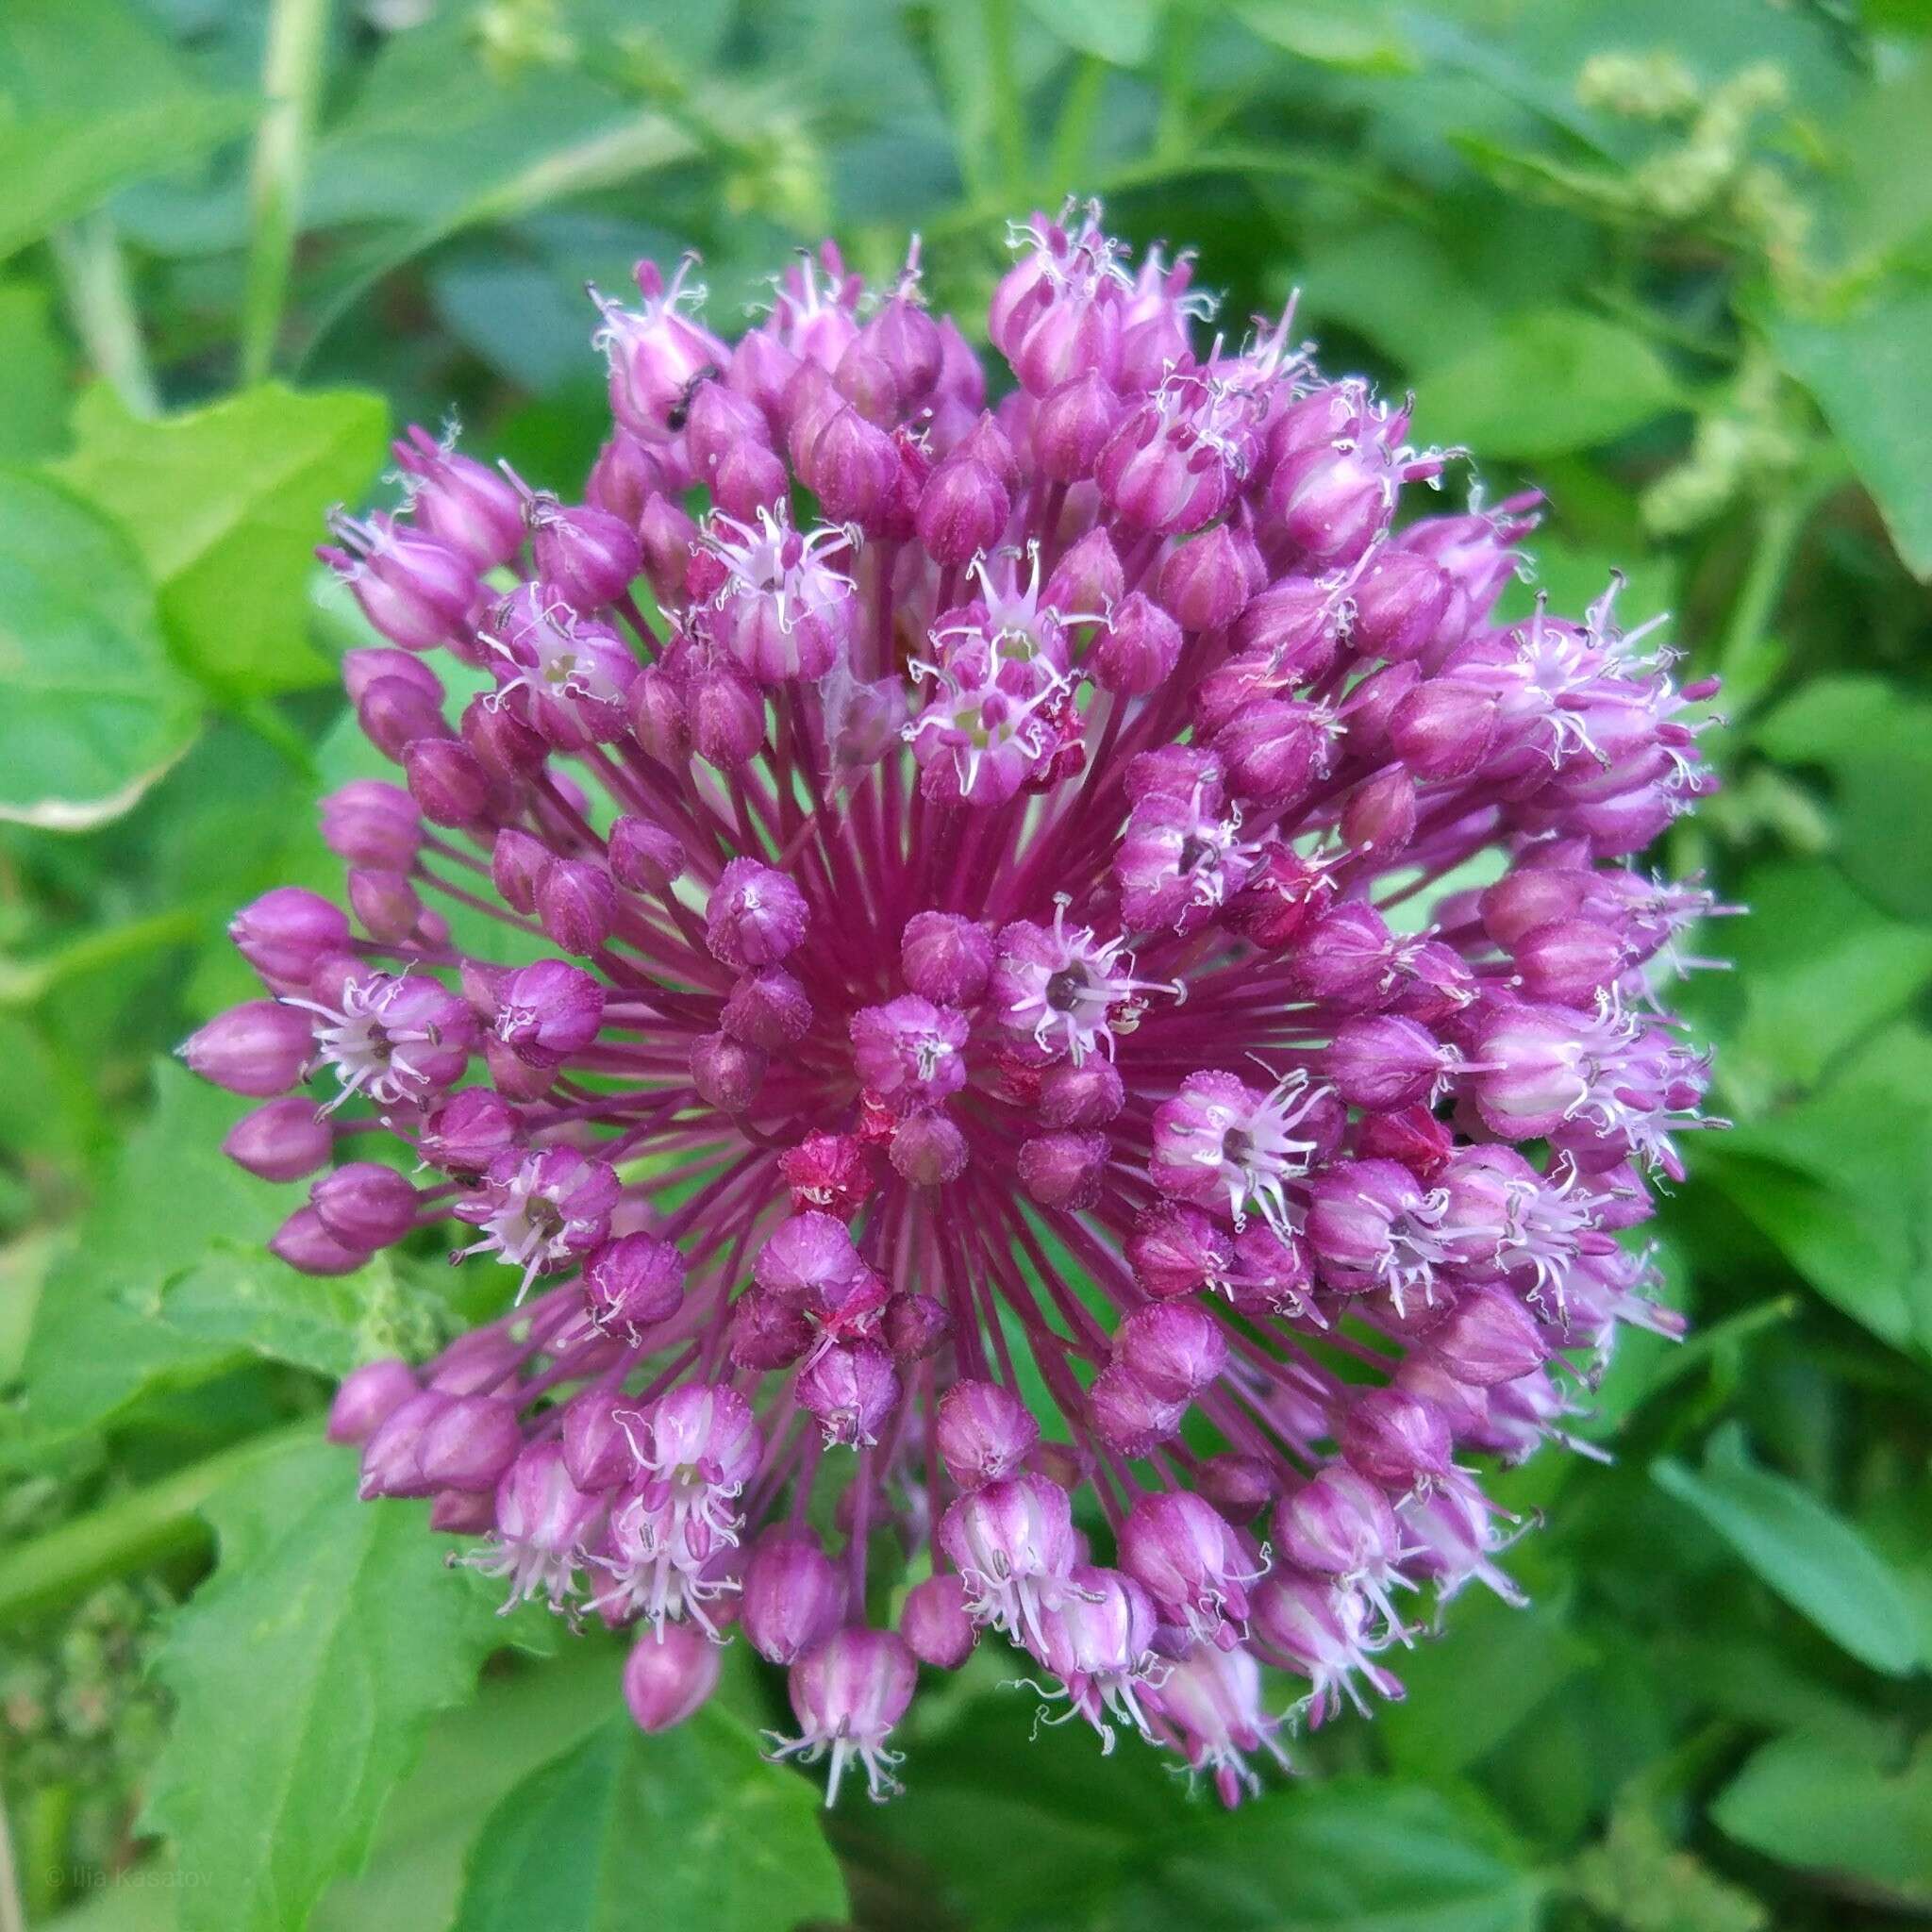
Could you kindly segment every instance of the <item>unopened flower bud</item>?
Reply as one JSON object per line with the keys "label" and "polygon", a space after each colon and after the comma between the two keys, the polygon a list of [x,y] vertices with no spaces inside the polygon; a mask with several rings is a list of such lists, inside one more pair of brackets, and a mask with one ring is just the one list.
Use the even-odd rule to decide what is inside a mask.
{"label": "unopened flower bud", "polygon": [[725,1113],[741,1113],[751,1105],[764,1077],[769,1058],[763,1050],[720,1031],[700,1035],[691,1044],[690,1062],[691,1081],[702,1099]]}
{"label": "unopened flower bud", "polygon": [[594,1324],[602,1330],[633,1338],[675,1313],[683,1301],[686,1268],[682,1255],[673,1242],[641,1231],[622,1235],[594,1251],[585,1264],[582,1279],[586,1307]]}
{"label": "unopened flower bud", "polygon": [[333,1130],[311,1101],[297,1095],[269,1101],[242,1117],[223,1140],[223,1151],[246,1171],[264,1180],[284,1182],[298,1179],[315,1172],[328,1160],[333,1145]]}
{"label": "unopened flower bud", "polygon": [[623,1697],[633,1721],[649,1736],[675,1728],[694,1714],[715,1691],[722,1666],[722,1650],[689,1623],[668,1622],[645,1630],[628,1654],[623,1673]]}
{"label": "unopened flower bud", "polygon": [[976,1642],[978,1631],[966,1608],[964,1586],[958,1575],[943,1573],[929,1577],[908,1591],[899,1618],[899,1631],[911,1652],[923,1662],[938,1669],[956,1670],[963,1664]]}
{"label": "unopened flower bud", "polygon": [[344,1378],[332,1401],[325,1431],[328,1441],[339,1443],[362,1442],[405,1402],[419,1392],[418,1380],[408,1364],[398,1359],[385,1358],[360,1365]]}
{"label": "unopened flower bud", "polygon": [[741,1624],[750,1645],[770,1662],[788,1666],[797,1661],[839,1626],[845,1614],[846,1591],[844,1580],[812,1535],[778,1529],[760,1537],[752,1548],[742,1578]]}
{"label": "unopened flower bud", "polygon": [[343,1164],[313,1183],[309,1200],[325,1230],[346,1248],[368,1252],[398,1242],[413,1228],[417,1208],[415,1190],[402,1174],[378,1162],[358,1161]]}
{"label": "unopened flower bud", "polygon": [[225,1010],[195,1032],[178,1049],[192,1072],[230,1091],[258,1098],[282,1094],[298,1082],[314,1051],[314,1040],[307,1018],[301,1011],[271,1000],[256,1000]]}

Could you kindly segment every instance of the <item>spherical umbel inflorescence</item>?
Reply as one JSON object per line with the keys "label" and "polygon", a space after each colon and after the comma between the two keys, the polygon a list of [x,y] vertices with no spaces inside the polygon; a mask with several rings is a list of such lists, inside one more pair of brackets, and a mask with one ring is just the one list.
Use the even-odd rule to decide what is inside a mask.
{"label": "spherical umbel inflorescence", "polygon": [[961,331],[922,306],[916,263],[875,297],[826,248],[782,277],[772,312],[733,341],[711,331],[687,271],[639,270],[640,305],[599,299],[615,426],[575,504],[411,434],[401,510],[341,524],[331,558],[384,640],[343,666],[362,728],[396,769],[323,801],[349,909],[295,887],[266,893],[232,927],[266,989],[186,1043],[192,1068],[259,1103],[225,1144],[249,1172],[310,1191],[273,1244],[296,1268],[334,1274],[429,1229],[504,1281],[503,1314],[421,1367],[375,1362],[344,1383],[329,1429],[360,1448],[365,1495],[433,1497],[432,1522],[523,1595],[639,1632],[625,1695],[646,1730],[678,1723],[708,1696],[732,1629],[791,1674],[794,1753],[886,1793],[920,1669],[952,1670],[996,1630],[1066,1713],[1174,1751],[1231,1803],[1252,1786],[1289,1709],[1311,1723],[1392,1694],[1423,1587],[1515,1591],[1495,1558],[1517,1526],[1484,1492],[1480,1468],[1559,1441],[1624,1322],[1662,1328],[1637,1229],[1697,1114],[1706,1074],[1657,996],[1707,895],[1647,877],[1634,857],[1704,790],[1694,704],[1606,596],[1577,618],[1497,616],[1535,501],[1433,509],[1449,454],[1409,445],[1407,414],[1289,347],[1287,318],[1240,351],[1203,343],[1190,262],[1131,268],[1089,208],[1022,225],[989,327],[1017,383],[994,407]]}

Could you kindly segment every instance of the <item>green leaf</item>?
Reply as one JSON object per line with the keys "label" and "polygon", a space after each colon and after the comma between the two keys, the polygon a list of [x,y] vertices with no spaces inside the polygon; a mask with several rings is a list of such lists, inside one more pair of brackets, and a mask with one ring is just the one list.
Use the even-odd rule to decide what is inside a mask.
{"label": "green leaf", "polygon": [[0,212],[0,260],[42,237],[50,230],[92,210],[125,183],[169,169],[201,155],[247,126],[255,111],[249,101],[211,95],[190,95],[126,108],[104,114],[40,114],[15,119],[0,118],[0,176],[8,186]]}
{"label": "green leaf", "polygon": [[1874,1888],[1903,1909],[1932,1909],[1932,1742],[1924,1742],[1904,1768],[1890,1772],[1840,1744],[1794,1733],[1762,1747],[1712,1803],[1710,1816],[1726,1836],[1782,1864],[1842,1881],[1862,1897]]}
{"label": "green leaf", "polygon": [[1365,228],[1356,226],[1321,245],[1319,275],[1311,277],[1304,297],[1317,325],[1341,324],[1357,331],[1406,366],[1422,367],[1480,344],[1496,326],[1495,308],[1436,238],[1407,221],[1386,221]]}
{"label": "green leaf", "polygon": [[1645,339],[1629,328],[1582,311],[1551,309],[1510,318],[1486,342],[1416,375],[1423,417],[1436,437],[1456,441],[1492,458],[1534,458],[1595,447],[1682,404],[1675,379]]}
{"label": "green leaf", "polygon": [[1396,1772],[1434,1780],[1464,1772],[1499,1744],[1594,1656],[1591,1645],[1566,1627],[1558,1597],[1541,1591],[1527,1608],[1514,1608],[1485,1591],[1457,1600],[1448,1610],[1446,1638],[1404,1658],[1401,1674],[1408,1695],[1378,1715],[1377,1734]]}
{"label": "green leaf", "polygon": [[199,721],[194,693],[166,657],[152,588],[126,536],[92,507],[53,483],[19,471],[0,471],[0,818],[53,829],[81,830],[124,814],[192,741]]}
{"label": "green leaf", "polygon": [[1028,0],[1029,9],[1046,29],[1069,47],[1121,67],[1136,67],[1146,61],[1152,53],[1160,9],[1158,0]]}
{"label": "green leaf", "polygon": [[156,1066],[156,1109],[125,1143],[73,1252],[42,1293],[29,1340],[25,1368],[27,1421],[36,1435],[67,1434],[107,1422],[147,1390],[191,1383],[252,1352],[337,1374],[359,1356],[358,1325],[383,1304],[390,1265],[327,1284],[298,1274],[259,1249],[299,1198],[299,1188],[269,1186],[246,1174],[220,1153],[220,1141],[244,1105],[168,1060]]}
{"label": "green leaf", "polygon": [[430,1716],[470,1695],[478,1665],[501,1639],[484,1597],[449,1571],[417,1507],[358,1500],[353,1457],[318,1441],[261,1464],[208,1507],[223,1552],[217,1572],[173,1622],[156,1669],[175,1701],[175,1724],[154,1772],[147,1821],[175,1840],[181,1932],[280,1932],[302,1924],[330,1880],[360,1865],[384,1800],[412,1761]]}
{"label": "green leaf", "polygon": [[1874,903],[1901,918],[1932,923],[1932,844],[1920,831],[1932,817],[1932,706],[1876,677],[1844,675],[1816,679],[1751,727],[1751,742],[1785,763],[1823,766],[1830,774],[1840,864],[1849,877]]}
{"label": "green leaf", "polygon": [[1925,1113],[1923,1095],[1932,1088],[1932,1037],[1912,1024],[1901,1024],[1879,1033],[1834,1068],[1830,1084],[1801,1102],[1742,1127],[1701,1151],[1699,1175],[1729,1196],[1819,1291],[1891,1345],[1932,1353],[1932,1121]]}
{"label": "green leaf", "polygon": [[329,682],[332,670],[303,638],[304,590],[328,508],[363,492],[379,464],[389,417],[381,398],[358,390],[302,392],[271,382],[203,408],[157,422],[137,419],[103,386],[88,392],[75,413],[77,450],[57,468],[70,483],[120,518],[139,545],[160,590],[160,613],[176,658],[208,686],[226,695],[259,696]]}
{"label": "green leaf", "polygon": [[8,0],[0,21],[0,71],[8,93],[24,111],[89,113],[176,97],[193,91],[192,77],[173,41],[142,8],[126,0],[91,0],[78,9],[68,0]]}
{"label": "green leaf", "polygon": [[1733,961],[1735,980],[1707,982],[1716,999],[1740,989],[1745,1000],[1741,1024],[1724,1032],[1720,1062],[1726,1088],[1755,1116],[1774,1094],[1814,1086],[1861,1038],[1900,1012],[1932,977],[1932,930],[1902,924],[1875,909],[1828,864],[1788,860],[1757,866],[1745,874],[1736,892],[1751,915],[1710,928],[1708,942]]}
{"label": "green leaf", "polygon": [[1932,411],[1932,289],[1890,287],[1868,306],[1851,315],[1818,321],[1775,315],[1769,322],[1770,340],[1786,369],[1813,394],[1875,502],[1905,564],[1922,580],[1932,579],[1932,449],[1919,428]]}
{"label": "green leaf", "polygon": [[311,1924],[311,1932],[365,1932],[373,1926],[448,1927],[454,1918],[465,1864],[491,1811],[510,1790],[560,1752],[583,1740],[617,1708],[619,1663],[615,1644],[594,1630],[568,1641],[554,1663],[486,1678],[475,1699],[435,1719],[418,1762],[383,1809],[364,1870],[354,1877],[339,1880],[324,1898]]}
{"label": "green leaf", "polygon": [[[944,1904],[975,1932],[1140,1932],[1178,1925],[1204,1932],[1532,1932],[1540,1890],[1524,1849],[1483,1807],[1461,1794],[1395,1780],[1341,1777],[1286,1788],[1256,1753],[1272,1789],[1231,1814],[1215,1809],[1211,1792],[1197,1790],[1191,1805],[1164,1757],[1126,1740],[1105,1758],[1085,1725],[1040,1727],[1024,1741],[1035,1698],[1009,1689],[975,1698],[936,1739],[908,1740],[907,1794],[864,1823],[903,1862],[908,1855],[942,1884]],[[1013,1660],[994,1653],[974,1660],[991,1682],[1013,1674]]]}
{"label": "green leaf", "polygon": [[54,325],[48,291],[34,283],[22,281],[0,287],[0,367],[7,369],[7,381],[0,389],[0,461],[22,462],[46,458],[64,446],[68,402],[68,355]]}
{"label": "green leaf", "polygon": [[1136,1924],[1184,1924],[1195,1932],[1536,1932],[1542,1889],[1523,1849],[1501,1824],[1472,1800],[1423,1786],[1362,1778],[1335,1778],[1204,1820],[1174,1836]]}
{"label": "green leaf", "polygon": [[359,1361],[380,1355],[420,1356],[431,1350],[439,1338],[430,1297],[409,1278],[410,1264],[386,1249],[348,1274],[325,1278],[303,1275],[262,1249],[222,1239],[194,1265],[164,1284],[159,1302],[160,1319],[181,1340],[303,1367],[338,1381]]}
{"label": "green leaf", "polygon": [[1399,75],[1419,72],[1421,58],[1392,8],[1366,0],[1234,0],[1231,12],[1256,35],[1274,46],[1318,64],[1373,75]]}
{"label": "green leaf", "polygon": [[1729,1424],[1713,1436],[1701,1474],[1670,1459],[1653,1465],[1653,1476],[1666,1491],[1694,1510],[1766,1584],[1853,1657],[1888,1675],[1907,1675],[1921,1663],[1911,1608],[1896,1577],[1855,1527],[1796,1484],[1750,1461],[1740,1425]]}
{"label": "green leaf", "polygon": [[714,1932],[779,1932],[810,1920],[844,1921],[847,1908],[842,1880],[819,1828],[816,1787],[765,1762],[750,1730],[712,1704],[683,1726],[656,1738],[642,1735],[621,1709],[591,1739],[572,1747],[511,1790],[485,1822],[470,1862],[454,1932],[527,1932],[538,1900],[545,1932],[622,1932],[637,1924],[640,1902],[647,1899],[653,1922],[670,1926],[703,1925]]}

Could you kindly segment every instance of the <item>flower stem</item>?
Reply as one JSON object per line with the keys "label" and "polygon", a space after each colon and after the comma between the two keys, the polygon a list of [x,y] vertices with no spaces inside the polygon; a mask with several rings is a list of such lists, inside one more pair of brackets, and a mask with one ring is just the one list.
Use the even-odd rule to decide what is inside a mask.
{"label": "flower stem", "polygon": [[70,1520],[0,1557],[0,1626],[69,1604],[103,1578],[132,1573],[168,1557],[205,1545],[208,1533],[198,1513],[208,1500],[251,1464],[292,1442],[316,1439],[320,1419],[309,1416],[245,1440],[88,1513]]}
{"label": "flower stem", "polygon": [[330,0],[273,0],[264,56],[263,85],[267,105],[258,128],[251,177],[252,233],[242,321],[241,371],[244,383],[260,382],[269,373],[281,323],[296,237],[317,99],[320,90]]}
{"label": "flower stem", "polygon": [[50,242],[70,316],[92,366],[134,415],[149,419],[158,413],[159,404],[126,274],[125,264],[113,221],[105,211],[98,211],[53,233]]}
{"label": "flower stem", "polygon": [[1789,568],[1804,532],[1816,509],[1843,478],[1840,462],[1827,458],[1800,478],[1762,513],[1745,575],[1719,647],[1716,668],[1721,675],[1733,677],[1777,614]]}
{"label": "flower stem", "polygon": [[1016,60],[1014,0],[983,0],[982,10],[989,65],[992,76],[993,129],[1004,192],[1008,200],[1024,199],[1027,172],[1024,107]]}

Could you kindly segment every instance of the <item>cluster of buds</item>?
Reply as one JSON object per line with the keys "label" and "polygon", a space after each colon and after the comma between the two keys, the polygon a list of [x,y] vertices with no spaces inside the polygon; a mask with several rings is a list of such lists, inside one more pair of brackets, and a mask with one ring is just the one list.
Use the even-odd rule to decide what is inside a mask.
{"label": "cluster of buds", "polygon": [[922,307],[916,263],[874,299],[828,247],[782,279],[771,313],[730,342],[701,321],[689,274],[640,269],[641,308],[600,301],[614,428],[573,505],[411,433],[403,511],[341,525],[333,561],[387,644],[349,653],[344,675],[362,727],[399,770],[323,801],[349,909],[294,887],[258,899],[232,930],[265,988],[186,1043],[193,1069],[261,1102],[226,1142],[251,1173],[311,1186],[272,1245],[296,1268],[328,1274],[459,1222],[458,1254],[502,1267],[503,1312],[428,1363],[374,1362],[342,1386],[330,1434],[359,1448],[366,1496],[416,1496],[511,1592],[637,1631],[625,1692],[645,1729],[675,1724],[705,1701],[734,1632],[790,1674],[795,1753],[892,1788],[891,1736],[924,1671],[955,1671],[990,1631],[1022,1649],[1065,1714],[1174,1752],[1235,1803],[1292,1711],[1310,1723],[1401,1690],[1388,1659],[1416,1637],[1418,1591],[1514,1590],[1495,1558],[1513,1532],[1480,1473],[1557,1441],[1626,1322],[1672,1331],[1634,1237],[1706,1083],[1657,993],[1707,895],[1646,878],[1634,857],[1704,790],[1691,704],[1605,596],[1578,619],[1497,617],[1535,502],[1415,515],[1452,456],[1407,445],[1407,410],[1321,375],[1280,323],[1238,353],[1198,344],[1189,263],[1130,270],[1090,209],[1023,226],[989,325],[1018,383],[993,407],[961,333]]}

